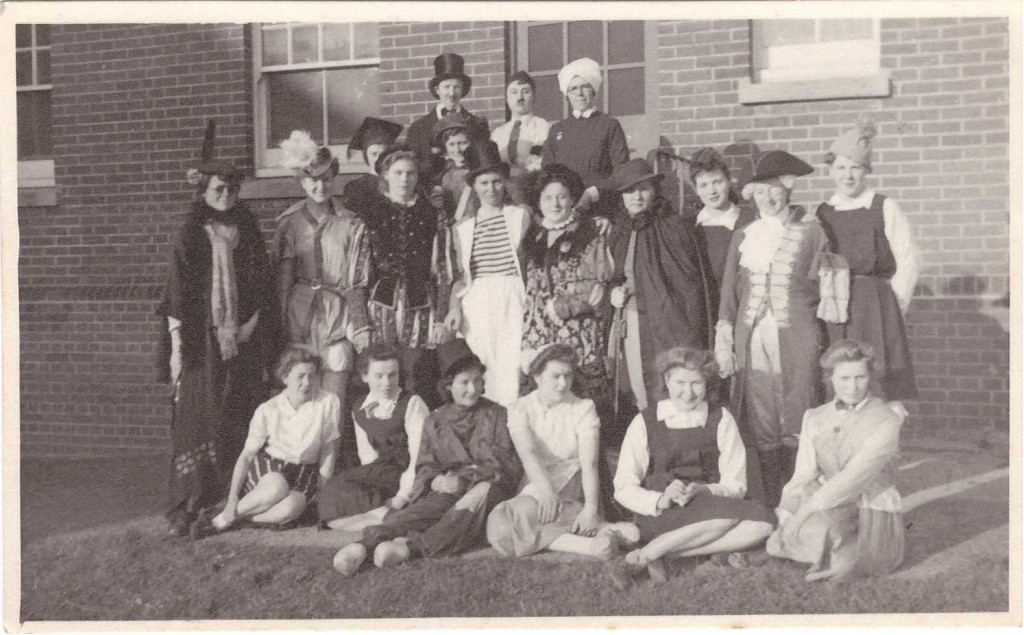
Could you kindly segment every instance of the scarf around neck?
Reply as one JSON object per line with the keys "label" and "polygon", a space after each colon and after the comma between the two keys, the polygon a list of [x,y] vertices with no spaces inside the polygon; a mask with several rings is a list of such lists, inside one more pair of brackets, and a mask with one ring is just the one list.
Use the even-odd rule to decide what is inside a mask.
{"label": "scarf around neck", "polygon": [[203,227],[210,241],[212,252],[211,291],[211,314],[216,331],[222,360],[227,361],[237,356],[238,314],[238,298],[233,253],[239,242],[239,231],[237,225],[227,225],[212,217]]}

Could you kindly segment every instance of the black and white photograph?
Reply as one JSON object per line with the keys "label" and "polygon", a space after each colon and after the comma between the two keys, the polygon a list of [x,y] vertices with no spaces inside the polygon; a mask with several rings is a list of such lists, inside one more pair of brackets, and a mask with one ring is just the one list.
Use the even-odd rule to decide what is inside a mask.
{"label": "black and white photograph", "polygon": [[1021,5],[1013,2],[786,2],[501,3],[16,2],[0,6],[2,239],[3,307],[4,627],[11,632],[237,627],[324,628],[812,626],[1021,626]]}

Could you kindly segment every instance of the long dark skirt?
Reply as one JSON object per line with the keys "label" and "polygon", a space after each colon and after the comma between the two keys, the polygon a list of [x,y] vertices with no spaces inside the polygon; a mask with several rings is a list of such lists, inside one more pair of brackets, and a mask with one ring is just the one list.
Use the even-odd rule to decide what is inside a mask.
{"label": "long dark skirt", "polygon": [[659,516],[636,515],[635,523],[640,530],[641,540],[645,543],[665,533],[703,521],[721,519],[748,520],[775,523],[775,514],[759,502],[714,495],[704,490],[693,498],[686,506],[680,507],[674,506],[662,511]]}
{"label": "long dark skirt", "polygon": [[390,498],[397,494],[402,474],[406,468],[387,461],[378,460],[370,463],[337,473],[325,482],[318,496],[319,519],[324,522],[357,515],[380,507]]}

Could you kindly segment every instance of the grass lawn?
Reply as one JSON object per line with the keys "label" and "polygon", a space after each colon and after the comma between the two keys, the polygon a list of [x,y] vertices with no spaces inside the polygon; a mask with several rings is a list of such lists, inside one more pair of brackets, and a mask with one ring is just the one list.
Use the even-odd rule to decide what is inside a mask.
{"label": "grass lawn", "polygon": [[[684,562],[674,579],[660,586],[644,582],[624,594],[614,590],[597,561],[547,555],[517,560],[496,559],[484,551],[471,557],[412,562],[392,570],[370,569],[349,580],[339,577],[331,567],[331,555],[343,544],[341,535],[309,528],[277,533],[248,528],[194,543],[165,538],[159,512],[165,469],[160,459],[147,459],[99,469],[97,462],[23,461],[22,620],[286,619],[541,616],[766,614],[1008,611],[1008,547],[1004,530],[1008,520],[1008,483],[1005,478],[922,505],[906,514],[908,532],[907,560],[898,575],[839,584],[803,582],[803,565],[776,560],[746,571],[715,567],[709,562]],[[930,459],[901,472],[900,489],[906,494],[1006,465],[1005,456],[955,451],[905,451],[901,464]],[[62,478],[52,476],[54,465],[61,465]]]}

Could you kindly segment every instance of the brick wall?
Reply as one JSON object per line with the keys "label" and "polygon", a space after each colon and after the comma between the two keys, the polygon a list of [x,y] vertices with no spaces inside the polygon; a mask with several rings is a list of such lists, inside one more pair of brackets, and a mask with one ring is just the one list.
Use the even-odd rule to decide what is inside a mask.
{"label": "brick wall", "polygon": [[[912,405],[911,432],[939,429],[950,433],[1008,424],[1009,341],[1007,315],[1009,268],[1008,22],[1004,19],[882,19],[882,66],[892,71],[891,97],[773,104],[747,106],[738,103],[737,78],[749,76],[749,24],[746,20],[665,22],[659,25],[659,68],[661,133],[682,155],[709,144],[726,153],[738,171],[749,171],[751,151],[781,149],[794,153],[818,168],[816,174],[799,180],[794,202],[814,207],[833,191],[822,158],[836,134],[852,126],[860,114],[870,114],[879,125],[871,185],[897,199],[911,222],[923,258],[920,282],[908,318],[922,399]],[[685,197],[690,208],[695,204],[693,192]]]}

